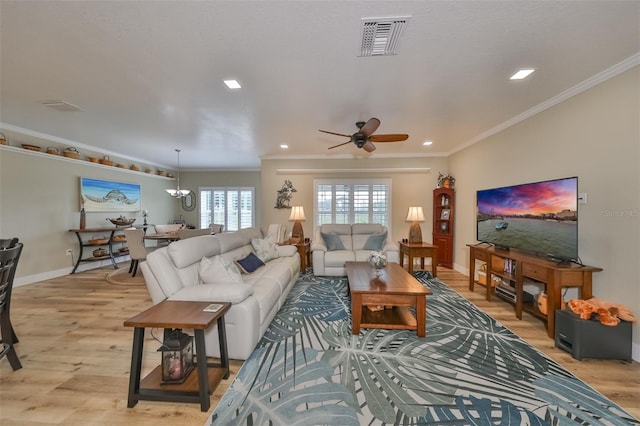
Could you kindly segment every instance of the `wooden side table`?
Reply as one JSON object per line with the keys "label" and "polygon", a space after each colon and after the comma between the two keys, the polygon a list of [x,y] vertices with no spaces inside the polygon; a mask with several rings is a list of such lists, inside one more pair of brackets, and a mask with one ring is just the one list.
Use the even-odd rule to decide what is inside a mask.
{"label": "wooden side table", "polygon": [[437,265],[438,247],[434,245],[425,242],[419,243],[405,243],[400,241],[398,242],[400,250],[400,266],[403,267],[405,254],[408,256],[408,272],[413,273],[413,258],[420,258],[421,262],[421,269],[424,269],[424,258],[427,257],[431,258],[431,270],[433,277],[437,277]]}
{"label": "wooden side table", "polygon": [[282,245],[292,245],[296,247],[298,252],[300,256],[301,272],[304,273],[307,267],[311,265],[311,250],[310,252],[311,240],[307,241],[304,241],[296,243],[290,241],[282,243]]}
{"label": "wooden side table", "polygon": [[[134,331],[128,399],[128,408],[134,407],[139,400],[186,402],[200,403],[202,412],[206,412],[210,407],[210,395],[221,380],[229,378],[229,367],[224,316],[231,307],[231,303],[212,302],[171,301],[166,300],[124,322],[125,327],[135,327]],[[144,331],[146,327],[172,329],[193,329],[195,337],[196,365],[197,374],[191,373],[182,384],[161,384],[162,366],[158,365],[151,373],[141,380],[141,372],[144,337]],[[220,363],[207,363],[204,333],[215,321],[217,321],[220,347]],[[224,306],[216,312],[208,312],[202,311],[212,303],[219,303]]]}

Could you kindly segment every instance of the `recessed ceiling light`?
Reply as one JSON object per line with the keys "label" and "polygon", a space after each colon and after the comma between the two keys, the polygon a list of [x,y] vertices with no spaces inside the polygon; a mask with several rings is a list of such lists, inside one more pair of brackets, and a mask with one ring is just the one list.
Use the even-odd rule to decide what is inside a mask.
{"label": "recessed ceiling light", "polygon": [[281,143],[280,148],[284,149],[288,149],[288,145],[284,144],[282,144]]}
{"label": "recessed ceiling light", "polygon": [[224,80],[225,85],[230,89],[240,89],[241,87],[241,86],[237,80]]}
{"label": "recessed ceiling light", "polygon": [[423,144],[423,146],[429,146],[433,144],[433,142],[429,140],[427,142],[426,140]]}
{"label": "recessed ceiling light", "polygon": [[511,79],[509,80],[520,80],[525,78],[535,71],[535,69],[521,69],[509,78]]}

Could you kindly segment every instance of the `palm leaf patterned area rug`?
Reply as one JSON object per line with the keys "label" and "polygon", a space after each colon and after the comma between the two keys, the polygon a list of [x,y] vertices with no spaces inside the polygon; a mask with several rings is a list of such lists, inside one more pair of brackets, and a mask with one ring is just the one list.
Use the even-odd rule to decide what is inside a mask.
{"label": "palm leaf patterned area rug", "polygon": [[414,276],[434,293],[427,299],[427,336],[419,339],[414,331],[363,329],[357,337],[351,334],[350,302],[347,279],[303,275],[290,292],[286,302],[214,411],[206,425],[563,425],[640,425],[639,421],[530,345],[427,272],[416,272]]}

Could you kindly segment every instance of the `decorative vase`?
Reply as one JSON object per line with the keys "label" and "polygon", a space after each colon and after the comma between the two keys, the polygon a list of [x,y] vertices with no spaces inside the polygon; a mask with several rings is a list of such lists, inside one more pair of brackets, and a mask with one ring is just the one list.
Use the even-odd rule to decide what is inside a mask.
{"label": "decorative vase", "polygon": [[83,230],[85,229],[86,225],[86,217],[85,210],[86,209],[82,208],[80,214],[80,229]]}
{"label": "decorative vase", "polygon": [[368,259],[368,263],[374,268],[376,277],[380,277],[382,274],[382,270],[386,267],[387,263],[387,258],[383,253],[377,252],[372,252]]}

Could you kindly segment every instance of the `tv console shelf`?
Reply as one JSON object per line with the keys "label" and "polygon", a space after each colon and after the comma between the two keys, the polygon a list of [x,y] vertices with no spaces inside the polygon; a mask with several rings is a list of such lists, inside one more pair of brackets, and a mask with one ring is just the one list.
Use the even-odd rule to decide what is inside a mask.
{"label": "tv console shelf", "polygon": [[[466,245],[470,248],[469,267],[469,291],[474,291],[475,283],[486,287],[486,298],[489,302],[496,289],[492,284],[494,275],[507,284],[510,288],[505,290],[506,286],[502,286],[501,290],[513,295],[513,301],[516,317],[522,320],[522,311],[527,312],[538,318],[546,321],[548,336],[555,339],[555,310],[561,308],[562,296],[562,289],[566,287],[579,287],[581,299],[588,299],[592,297],[592,273],[602,271],[601,268],[571,263],[563,264],[514,250],[506,251],[498,249],[491,245],[484,243]],[[525,280],[531,280],[546,288],[547,300],[546,315],[539,311],[536,301],[525,300],[524,284]],[[476,271],[476,260],[487,264],[485,284],[475,280]]]}

